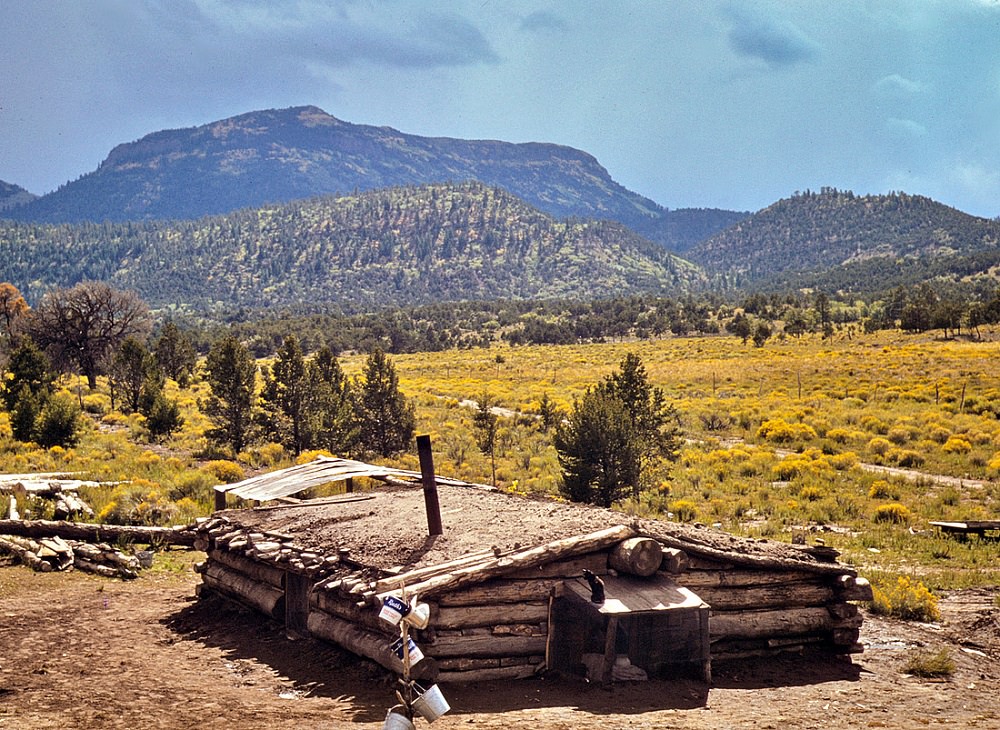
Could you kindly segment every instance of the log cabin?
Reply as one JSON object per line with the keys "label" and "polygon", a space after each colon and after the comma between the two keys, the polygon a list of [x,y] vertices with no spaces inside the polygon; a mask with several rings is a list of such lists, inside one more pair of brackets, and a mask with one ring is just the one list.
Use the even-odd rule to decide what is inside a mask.
{"label": "log cabin", "polygon": [[[217,512],[197,522],[195,546],[207,552],[199,593],[214,592],[241,602],[285,624],[287,631],[330,641],[399,673],[404,660],[388,649],[400,630],[379,615],[385,600],[393,595],[409,606],[426,605],[426,624],[409,631],[424,657],[411,668],[416,679],[455,682],[531,677],[546,672],[581,674],[597,681],[692,675],[711,681],[711,661],[816,648],[839,654],[858,653],[861,616],[855,601],[871,600],[871,587],[830,548],[741,538],[709,527],[635,518],[613,510],[521,496],[434,476],[432,465],[418,473],[323,457],[309,464],[217,487]],[[301,500],[292,497],[309,486],[342,480],[350,491],[331,497]],[[252,509],[227,508],[226,495],[253,501]],[[363,479],[378,480],[379,487],[355,492],[354,483]]]}

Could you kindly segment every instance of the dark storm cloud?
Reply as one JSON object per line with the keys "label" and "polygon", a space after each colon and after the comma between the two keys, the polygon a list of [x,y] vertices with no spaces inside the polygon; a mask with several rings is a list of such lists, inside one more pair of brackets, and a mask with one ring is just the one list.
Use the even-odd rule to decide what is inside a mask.
{"label": "dark storm cloud", "polygon": [[730,47],[741,56],[759,59],[773,67],[779,66],[784,67],[812,61],[819,55],[820,46],[809,38],[791,22],[747,16],[734,11],[732,18],[734,24],[728,35]]}

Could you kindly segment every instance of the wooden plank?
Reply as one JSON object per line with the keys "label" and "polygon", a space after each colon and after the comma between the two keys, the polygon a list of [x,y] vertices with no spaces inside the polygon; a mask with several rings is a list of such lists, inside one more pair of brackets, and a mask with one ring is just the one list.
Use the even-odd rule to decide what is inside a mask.
{"label": "wooden plank", "polygon": [[442,594],[438,598],[439,606],[490,605],[500,603],[515,603],[526,601],[545,600],[556,586],[561,586],[563,581],[560,577],[532,580],[496,579],[477,585]]}
{"label": "wooden plank", "polygon": [[473,658],[515,656],[522,656],[538,654],[545,654],[546,636],[529,637],[517,636],[495,636],[490,633],[471,635],[443,635],[439,632],[433,642],[420,646],[426,655],[440,658],[447,657],[469,657]]}
{"label": "wooden plank", "polygon": [[712,588],[704,587],[698,589],[698,596],[714,610],[737,610],[817,606],[821,606],[833,600],[836,594],[834,588],[813,583],[796,583],[798,584],[746,587],[718,587]]}
{"label": "wooden plank", "polygon": [[853,617],[838,619],[825,606],[817,607],[790,608],[782,610],[764,610],[712,612],[709,625],[712,640],[740,638],[753,639],[803,635],[830,631],[836,628],[856,628],[862,624],[860,614]]}
{"label": "wooden plank", "polygon": [[447,629],[480,626],[494,626],[500,624],[537,624],[547,620],[548,605],[546,601],[507,604],[499,611],[495,605],[449,607],[441,606],[431,618],[432,625],[439,629]]}
{"label": "wooden plank", "polygon": [[602,664],[600,680],[602,684],[609,684],[612,680],[612,671],[617,653],[617,639],[619,619],[616,615],[611,615],[608,620],[605,638],[604,656]]}
{"label": "wooden plank", "polygon": [[696,609],[706,606],[701,598],[690,590],[675,583],[662,573],[648,578],[636,578],[624,576],[608,576],[604,578],[606,599],[603,604],[595,604],[591,602],[591,591],[589,585],[581,579],[577,579],[566,581],[567,591],[593,606],[601,614],[621,614],[683,609]]}
{"label": "wooden plank", "polygon": [[310,608],[310,594],[312,587],[312,580],[302,575],[289,573],[286,580],[285,599],[285,621],[286,629],[296,634],[304,635],[308,632],[307,624]]}
{"label": "wooden plank", "polygon": [[375,585],[375,590],[379,593],[397,588],[402,584],[411,585],[432,576],[448,572],[451,568],[462,567],[482,563],[496,557],[491,549],[475,552],[453,560],[400,573],[391,577],[378,580]]}
{"label": "wooden plank", "polygon": [[691,570],[671,577],[676,583],[691,588],[697,592],[701,587],[783,585],[809,582],[820,584],[826,581],[828,577],[803,571],[783,570],[776,571],[745,569],[705,570]]}
{"label": "wooden plank", "polygon": [[463,568],[427,579],[408,588],[411,593],[427,596],[435,595],[498,577],[506,577],[520,570],[600,550],[636,534],[633,526],[617,525],[597,532],[560,539],[546,544],[494,559],[484,564]]}
{"label": "wooden plank", "polygon": [[510,574],[510,578],[514,579],[533,580],[543,578],[558,578],[577,577],[582,575],[585,569],[601,576],[608,574],[609,570],[607,552],[597,552],[570,560],[556,561]]}

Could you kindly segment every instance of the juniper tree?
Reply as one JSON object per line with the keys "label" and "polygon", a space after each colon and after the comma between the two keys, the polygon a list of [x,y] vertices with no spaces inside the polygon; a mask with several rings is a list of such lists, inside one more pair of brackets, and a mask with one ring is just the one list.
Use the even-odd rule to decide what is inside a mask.
{"label": "juniper tree", "polygon": [[168,321],[163,327],[154,347],[154,351],[157,362],[166,375],[178,383],[180,387],[185,388],[189,383],[197,362],[197,353],[191,341],[172,321]]}
{"label": "juniper tree", "polygon": [[278,440],[298,455],[309,441],[308,418],[311,396],[304,357],[297,338],[293,335],[288,335],[276,353],[276,359],[270,368],[264,370],[264,384],[261,396],[264,406],[263,421]]}
{"label": "juniper tree", "polygon": [[477,402],[477,411],[474,417],[473,424],[476,441],[481,452],[491,458],[492,484],[496,488],[496,458],[498,447],[499,417],[493,410],[495,402],[485,389]]}

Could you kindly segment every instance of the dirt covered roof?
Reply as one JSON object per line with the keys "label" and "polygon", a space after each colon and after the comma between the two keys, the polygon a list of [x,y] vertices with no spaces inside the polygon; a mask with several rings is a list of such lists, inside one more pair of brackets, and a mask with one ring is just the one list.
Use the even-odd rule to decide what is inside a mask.
{"label": "dirt covered roof", "polygon": [[391,486],[345,496],[335,501],[321,500],[294,505],[276,505],[244,510],[226,510],[218,515],[251,532],[274,533],[292,539],[302,549],[327,555],[348,554],[353,563],[380,570],[422,567],[446,562],[475,552],[490,550],[502,554],[596,531],[616,525],[634,525],[640,532],[661,540],[666,546],[737,563],[762,561],[784,563],[807,570],[833,568],[833,555],[820,550],[776,542],[735,537],[719,530],[664,521],[638,520],[621,512],[541,498],[532,498],[475,488],[438,485],[438,492],[444,534],[430,538],[422,488]]}

